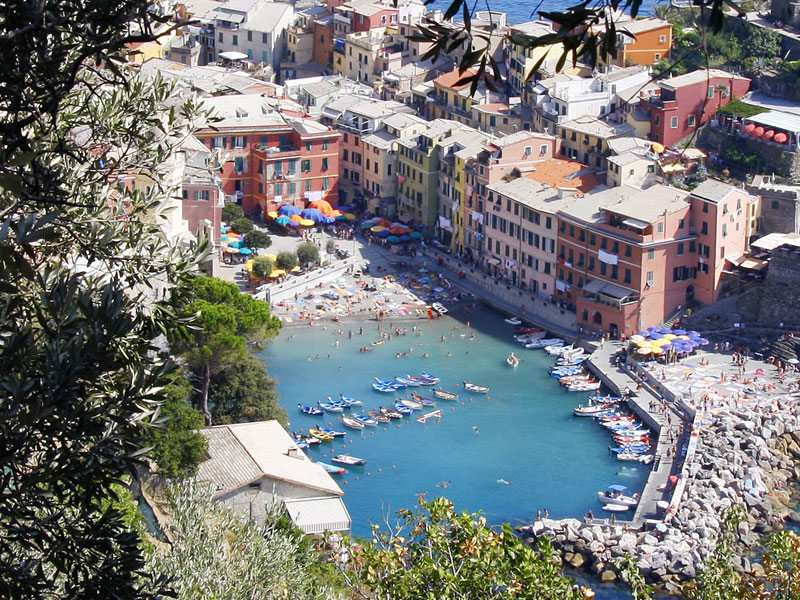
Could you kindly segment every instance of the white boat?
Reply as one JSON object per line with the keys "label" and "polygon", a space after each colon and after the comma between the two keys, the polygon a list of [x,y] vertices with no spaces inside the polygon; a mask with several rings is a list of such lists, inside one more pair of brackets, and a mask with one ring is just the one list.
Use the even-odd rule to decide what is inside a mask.
{"label": "white boat", "polygon": [[351,428],[360,430],[364,429],[365,425],[361,422],[354,418],[347,416],[343,416],[342,421],[344,425]]}
{"label": "white boat", "polygon": [[432,309],[439,313],[440,315],[444,315],[448,312],[448,311],[449,310],[440,303],[436,302],[431,304]]}
{"label": "white boat", "polygon": [[618,504],[603,504],[602,510],[613,512],[627,512],[630,508],[629,506]]}
{"label": "white boat", "polygon": [[578,392],[593,391],[598,390],[601,386],[601,382],[594,382],[592,383],[586,382],[582,383],[578,383],[567,386],[568,391]]}
{"label": "white boat", "polygon": [[515,337],[516,340],[521,343],[529,343],[536,340],[543,339],[546,334],[546,331],[542,330],[541,331],[523,334],[517,335]]}
{"label": "white boat", "polygon": [[517,326],[521,324],[522,322],[519,318],[515,317],[505,318],[505,322],[509,324]]}
{"label": "white boat", "polygon": [[430,419],[435,418],[440,421],[442,416],[442,409],[438,409],[433,411],[419,415],[416,419],[417,422],[422,423],[426,423],[426,421]]}
{"label": "white boat", "polygon": [[545,350],[549,355],[556,356],[563,356],[567,352],[573,349],[574,347],[573,345],[565,346],[562,344],[553,344],[555,345],[546,346]]}
{"label": "white boat", "polygon": [[366,460],[362,458],[357,457],[346,454],[341,454],[331,458],[331,462],[338,464],[343,464],[351,466],[362,466],[366,464]]}
{"label": "white boat", "polygon": [[516,368],[519,364],[519,359],[515,356],[513,352],[512,352],[506,360],[507,364],[508,364],[514,368]]}
{"label": "white boat", "polygon": [[580,405],[574,409],[573,413],[577,416],[590,417],[607,413],[610,409],[611,405],[598,404],[590,405]]}
{"label": "white boat", "polygon": [[402,404],[413,410],[420,410],[423,408],[423,404],[419,402],[412,400],[404,399],[400,399],[402,400],[398,400],[398,403]]}
{"label": "white boat", "polygon": [[463,384],[465,390],[475,393],[486,393],[489,391],[489,387],[477,385],[465,381]]}
{"label": "white boat", "polygon": [[564,345],[564,340],[559,338],[542,338],[540,339],[534,340],[528,343],[524,344],[526,348],[531,349],[537,349],[544,348],[550,346],[556,347]]}

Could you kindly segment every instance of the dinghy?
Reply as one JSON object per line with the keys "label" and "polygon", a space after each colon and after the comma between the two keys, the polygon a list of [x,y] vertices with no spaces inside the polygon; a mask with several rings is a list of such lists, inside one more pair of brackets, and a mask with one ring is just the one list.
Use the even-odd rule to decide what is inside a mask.
{"label": "dinghy", "polygon": [[489,387],[473,384],[465,381],[463,381],[464,389],[470,392],[484,394],[489,391]]}
{"label": "dinghy", "polygon": [[362,458],[357,457],[346,454],[341,454],[331,458],[331,462],[341,464],[352,466],[363,466],[366,464],[366,460]]}
{"label": "dinghy", "polygon": [[438,389],[433,391],[434,396],[441,399],[445,400],[454,401],[458,399],[458,394],[452,393],[444,390]]}

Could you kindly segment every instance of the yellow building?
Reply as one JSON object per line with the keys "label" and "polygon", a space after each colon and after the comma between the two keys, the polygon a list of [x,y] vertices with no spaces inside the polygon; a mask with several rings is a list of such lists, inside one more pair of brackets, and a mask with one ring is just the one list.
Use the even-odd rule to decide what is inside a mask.
{"label": "yellow building", "polygon": [[382,27],[366,31],[347,34],[342,52],[337,52],[338,59],[334,61],[336,74],[340,74],[364,84],[372,86],[377,79],[376,64],[386,53],[399,53],[403,46],[396,28]]}
{"label": "yellow building", "polygon": [[[515,93],[521,95],[523,89],[534,68],[540,60],[544,63],[551,63],[557,61],[564,51],[561,43],[534,48],[527,48],[509,38],[509,52],[510,64],[508,80]],[[510,35],[525,36],[532,38],[537,38],[554,33],[550,23],[538,20],[510,26]]]}
{"label": "yellow building", "polygon": [[630,136],[634,134],[633,130],[628,124],[610,124],[600,119],[593,117],[580,117],[557,125],[557,136],[561,138],[561,154],[570,159],[578,161],[601,172],[606,169],[606,158],[610,153],[608,145],[608,140],[622,136]]}

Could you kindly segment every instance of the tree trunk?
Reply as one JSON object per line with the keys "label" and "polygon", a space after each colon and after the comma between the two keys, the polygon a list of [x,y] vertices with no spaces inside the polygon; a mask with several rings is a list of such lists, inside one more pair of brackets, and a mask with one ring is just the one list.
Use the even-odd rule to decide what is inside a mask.
{"label": "tree trunk", "polygon": [[212,421],[211,414],[208,408],[208,397],[210,382],[210,366],[207,362],[204,366],[204,371],[200,403],[200,409],[205,418],[206,426],[212,426]]}

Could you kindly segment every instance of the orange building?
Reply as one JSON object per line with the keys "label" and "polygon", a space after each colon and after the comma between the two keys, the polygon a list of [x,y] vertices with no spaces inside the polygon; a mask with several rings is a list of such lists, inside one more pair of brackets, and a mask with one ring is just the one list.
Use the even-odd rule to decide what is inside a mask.
{"label": "orange building", "polygon": [[619,24],[617,28],[617,57],[612,63],[622,66],[637,65],[651,65],[657,63],[661,60],[669,58],[672,41],[672,25],[667,21],[655,18],[642,18]]}

